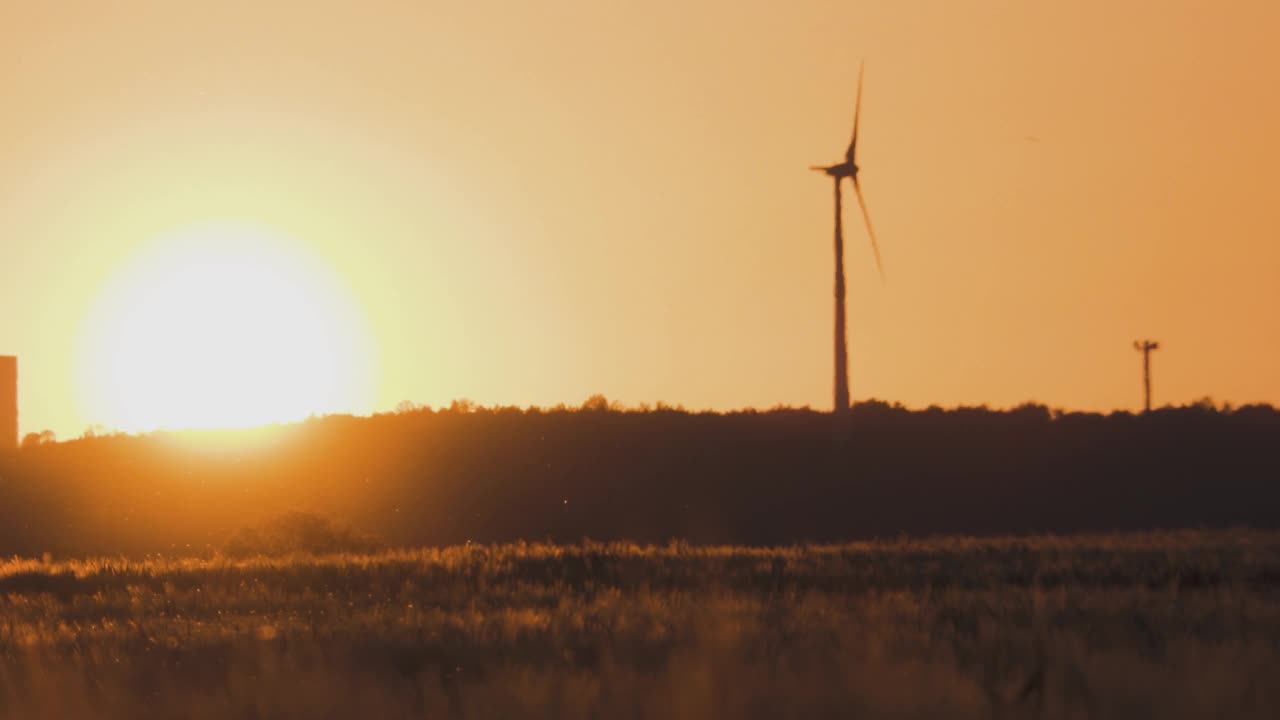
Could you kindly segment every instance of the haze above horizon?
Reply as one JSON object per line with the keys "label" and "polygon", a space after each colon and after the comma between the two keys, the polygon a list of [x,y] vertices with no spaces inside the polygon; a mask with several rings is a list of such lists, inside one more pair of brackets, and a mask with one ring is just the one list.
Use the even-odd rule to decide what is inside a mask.
{"label": "haze above horizon", "polygon": [[912,406],[1040,403],[1088,411],[1141,407],[1141,361],[1131,342],[1152,337],[1155,405],[1213,399],[1280,404],[1280,328],[1268,315],[1280,306],[1280,138],[1280,89],[1269,76],[1280,63],[1280,6],[1272,2],[1100,2],[806,2],[785,8],[762,0],[608,6],[592,2],[322,5],[234,0],[222,3],[14,3],[0,10],[0,354],[20,356],[22,429],[74,436],[90,423],[129,429],[286,421],[309,413],[390,411],[402,399],[442,406],[462,396],[485,405],[572,405],[597,392],[630,405],[660,400],[699,409],[831,404],[831,188],[807,167],[838,160],[847,141],[859,61],[868,62],[857,160],[890,280],[882,285],[856,215],[846,214],[851,392],[855,401],[875,397]]}

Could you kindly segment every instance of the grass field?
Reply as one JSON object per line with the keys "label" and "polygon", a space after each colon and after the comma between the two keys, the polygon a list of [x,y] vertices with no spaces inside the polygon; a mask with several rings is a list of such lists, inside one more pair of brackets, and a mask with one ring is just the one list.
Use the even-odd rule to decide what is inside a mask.
{"label": "grass field", "polygon": [[1233,531],[980,540],[961,538],[770,549],[606,544],[473,546],[316,557],[54,561],[16,559],[0,564],[0,718],[699,718],[1280,717],[1280,534]]}

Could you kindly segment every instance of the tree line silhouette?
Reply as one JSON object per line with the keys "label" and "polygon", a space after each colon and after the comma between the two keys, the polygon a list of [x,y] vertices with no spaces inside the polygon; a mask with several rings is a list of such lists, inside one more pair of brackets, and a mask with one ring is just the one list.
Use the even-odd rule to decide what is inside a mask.
{"label": "tree line silhouette", "polygon": [[394,545],[427,545],[518,540],[576,541],[580,539],[765,544],[848,540],[892,535],[1054,533],[1196,527],[1280,527],[1280,412],[1266,405],[1216,409],[1208,402],[1138,415],[1063,412],[1032,404],[1001,412],[983,407],[913,410],[874,401],[853,406],[833,443],[831,413],[795,408],[717,413],[666,407],[624,410],[597,396],[579,408],[485,408],[462,402],[441,410],[412,406],[370,417],[330,416],[260,430],[97,436],[59,443],[37,443],[0,455],[0,554],[207,554],[257,523],[293,510],[325,514]]}

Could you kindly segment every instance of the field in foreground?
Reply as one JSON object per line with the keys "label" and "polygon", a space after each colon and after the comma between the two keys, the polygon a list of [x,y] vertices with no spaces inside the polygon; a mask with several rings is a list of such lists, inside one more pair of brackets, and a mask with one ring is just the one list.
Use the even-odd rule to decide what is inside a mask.
{"label": "field in foreground", "polygon": [[1105,718],[1280,717],[1280,533],[1235,531],[979,540],[961,538],[770,549],[606,544],[472,546],[363,555],[288,558],[0,563],[0,718],[470,718],[1089,717]]}

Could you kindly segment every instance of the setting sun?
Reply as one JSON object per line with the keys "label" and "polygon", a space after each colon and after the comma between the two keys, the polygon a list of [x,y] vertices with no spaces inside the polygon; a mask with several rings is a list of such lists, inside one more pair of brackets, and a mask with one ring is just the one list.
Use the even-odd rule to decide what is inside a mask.
{"label": "setting sun", "polygon": [[87,414],[109,427],[132,431],[166,428],[244,427],[299,419],[316,412],[367,412],[370,401],[371,348],[355,305],[332,274],[292,240],[266,229],[245,224],[215,223],[181,230],[156,240],[112,276],[86,322],[81,353],[81,398]]}

